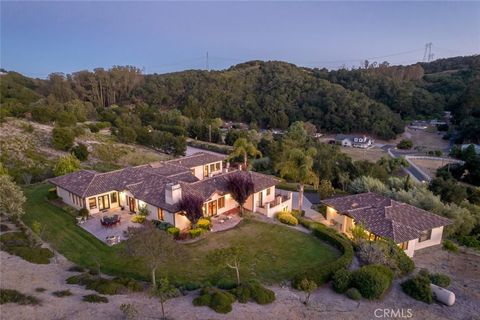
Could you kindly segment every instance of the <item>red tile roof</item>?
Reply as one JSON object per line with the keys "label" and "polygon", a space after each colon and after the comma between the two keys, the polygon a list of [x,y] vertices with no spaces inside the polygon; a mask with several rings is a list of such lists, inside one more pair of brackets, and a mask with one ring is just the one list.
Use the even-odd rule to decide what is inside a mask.
{"label": "red tile roof", "polygon": [[379,236],[392,239],[397,243],[399,243],[419,238],[421,232],[435,228],[448,225],[453,222],[448,219],[416,207],[408,204],[399,202],[375,193],[364,193],[355,195],[326,199],[322,200],[323,203],[333,208],[342,214],[348,215],[354,219],[356,223],[360,223],[364,225],[365,229]]}

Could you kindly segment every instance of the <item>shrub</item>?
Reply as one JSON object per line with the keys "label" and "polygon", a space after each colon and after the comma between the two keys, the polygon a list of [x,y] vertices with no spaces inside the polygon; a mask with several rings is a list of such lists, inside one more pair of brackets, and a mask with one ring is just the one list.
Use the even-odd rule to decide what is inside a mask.
{"label": "shrub", "polygon": [[127,292],[139,292],[144,290],[143,285],[139,282],[132,279],[125,278],[121,278],[107,279],[92,275],[88,273],[83,273],[83,274],[72,276],[66,279],[67,284],[73,284],[84,285],[88,289],[97,291],[98,293],[110,295],[119,294]]}
{"label": "shrub", "polygon": [[450,277],[444,274],[440,273],[429,274],[429,278],[431,282],[432,283],[436,285],[441,287],[446,288],[450,285],[451,281]]}
{"label": "shrub", "polygon": [[56,188],[51,188],[49,189],[48,190],[47,199],[52,200],[58,199],[59,197],[57,193],[57,192]]}
{"label": "shrub", "polygon": [[188,231],[189,234],[191,238],[196,238],[200,236],[204,231],[205,230],[198,228],[194,228],[196,229],[192,229]]}
{"label": "shrub", "polygon": [[153,220],[152,222],[158,229],[166,231],[167,230],[172,227],[174,227],[173,225],[167,222],[158,220]]}
{"label": "shrub", "polygon": [[34,290],[37,292],[44,292],[47,290],[45,288],[39,287]]}
{"label": "shrub", "polygon": [[473,248],[478,249],[480,249],[480,235],[463,235],[458,238],[459,243],[462,245]]}
{"label": "shrub", "polygon": [[[38,264],[49,264],[51,259],[54,255],[52,251],[46,248],[34,247],[30,247],[29,244],[24,246],[10,246],[2,245],[2,249],[10,254],[18,256],[27,261]],[[7,235],[9,234],[4,234]]]}
{"label": "shrub", "polygon": [[133,292],[142,292],[144,289],[144,285],[140,282],[133,279],[127,278],[114,278],[113,281],[123,285],[128,291]]}
{"label": "shrub", "polygon": [[204,219],[202,218],[200,219],[199,219],[196,225],[197,228],[205,229],[206,230],[210,230],[210,227],[211,223],[208,219]]}
{"label": "shrub", "polygon": [[454,253],[458,253],[459,250],[457,245],[453,242],[450,240],[445,240],[443,244],[443,249]]}
{"label": "shrub", "polygon": [[10,231],[10,229],[7,225],[3,224],[0,224],[0,232],[3,232]]}
{"label": "shrub", "polygon": [[75,137],[75,133],[69,128],[61,128],[55,127],[52,131],[52,143],[55,149],[67,151],[73,146],[73,144]]}
{"label": "shrub", "polygon": [[221,289],[228,290],[229,290],[233,289],[237,287],[237,282],[233,280],[225,278],[221,278],[217,283],[217,287]]}
{"label": "shrub", "polygon": [[69,291],[71,290],[61,290],[63,291],[58,291],[52,292],[52,296],[53,295],[57,297],[63,297],[70,296],[73,294]]}
{"label": "shrub", "polygon": [[224,313],[222,314],[229,313],[232,309],[232,304],[234,303],[235,299],[233,295],[227,292],[221,291],[217,291],[212,295],[211,300],[209,305],[211,309],[212,309],[218,313]]}
{"label": "shrub", "polygon": [[236,288],[231,291],[237,298],[240,303],[247,303],[250,299],[260,304],[267,304],[272,303],[275,299],[275,293],[271,290],[263,286],[258,282],[254,280],[250,280],[250,281],[243,283]]}
{"label": "shrub", "polygon": [[126,320],[132,320],[137,318],[138,312],[136,308],[135,308],[133,304],[121,304],[120,307],[119,307],[125,317]]}
{"label": "shrub", "polygon": [[101,294],[111,295],[120,294],[126,291],[126,287],[121,284],[111,280],[99,278],[86,284],[86,289],[93,290],[94,290]]}
{"label": "shrub", "polygon": [[300,211],[296,209],[294,209],[291,211],[291,215],[295,217],[297,219],[304,217],[305,213],[305,210]]}
{"label": "shrub", "polygon": [[84,208],[81,208],[78,212],[78,216],[83,217],[88,217],[89,213],[88,209]]}
{"label": "shrub", "polygon": [[132,222],[134,223],[138,223],[142,224],[146,221],[146,217],[144,216],[138,215],[134,215],[131,219]]}
{"label": "shrub", "polygon": [[277,219],[281,222],[288,225],[292,225],[294,226],[298,224],[298,219],[294,217],[291,213],[287,212],[281,212],[277,213]]}
{"label": "shrub", "polygon": [[88,159],[89,153],[87,148],[83,143],[82,145],[81,143],[76,146],[72,148],[72,152],[75,157],[79,160],[81,161],[85,161]]}
{"label": "shrub", "polygon": [[200,282],[196,281],[191,281],[193,282],[187,282],[182,286],[185,290],[189,291],[193,291],[198,289],[202,287],[202,284]]}
{"label": "shrub", "polygon": [[209,294],[203,294],[193,299],[193,305],[196,306],[209,306],[211,302],[212,296]]}
{"label": "shrub", "polygon": [[232,292],[236,297],[240,303],[246,303],[251,299],[251,295],[252,295],[250,286],[248,285],[241,284],[241,285],[234,289]]}
{"label": "shrub", "polygon": [[361,293],[355,288],[349,288],[346,292],[347,297],[348,297],[353,300],[360,300],[362,297]]}
{"label": "shrub", "polygon": [[430,285],[430,280],[426,277],[419,275],[407,280],[401,284],[402,290],[408,295],[417,300],[425,302],[431,304],[433,301],[432,293]]}
{"label": "shrub", "polygon": [[38,299],[32,296],[27,295],[23,294],[16,290],[10,289],[0,289],[0,304],[13,303],[15,303],[21,305],[37,305],[41,302]]}
{"label": "shrub", "polygon": [[368,299],[377,299],[381,297],[391,285],[393,278],[393,272],[388,268],[384,266],[380,265],[367,265],[357,270],[352,273],[352,285],[359,290],[362,296]]}
{"label": "shrub", "polygon": [[93,303],[108,303],[108,298],[106,297],[94,294],[89,294],[91,295],[85,295],[82,300],[86,302]]}
{"label": "shrub", "polygon": [[413,147],[413,143],[412,141],[407,139],[403,139],[397,144],[397,148],[400,149],[411,149]]}
{"label": "shrub", "polygon": [[175,238],[179,236],[180,232],[180,229],[175,227],[168,227],[170,228],[166,229],[167,233],[168,233],[174,236]]}
{"label": "shrub", "polygon": [[92,133],[96,133],[100,131],[99,127],[95,124],[89,124],[88,126],[90,130]]}
{"label": "shrub", "polygon": [[71,267],[66,271],[73,272],[84,272],[84,268],[80,266],[75,265]]}
{"label": "shrub", "polygon": [[335,272],[332,277],[332,285],[334,290],[339,293],[344,293],[350,287],[351,277],[351,272],[346,269],[342,268]]}

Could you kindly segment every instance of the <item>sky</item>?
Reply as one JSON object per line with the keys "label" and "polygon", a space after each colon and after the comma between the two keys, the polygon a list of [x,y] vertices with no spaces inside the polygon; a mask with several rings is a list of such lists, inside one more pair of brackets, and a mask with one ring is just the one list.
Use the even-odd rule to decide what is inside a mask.
{"label": "sky", "polygon": [[208,52],[208,69],[222,69],[248,60],[281,60],[303,66],[333,68],[358,66],[362,60],[388,61],[392,64],[410,64],[423,60],[426,43],[431,42],[434,58],[476,54],[480,53],[480,2],[221,2],[66,2],[9,2],[1,1],[1,67],[35,77],[44,78],[52,72],[69,73],[99,67],[108,68],[114,65],[135,65],[147,73],[163,73],[191,69],[206,69]]}

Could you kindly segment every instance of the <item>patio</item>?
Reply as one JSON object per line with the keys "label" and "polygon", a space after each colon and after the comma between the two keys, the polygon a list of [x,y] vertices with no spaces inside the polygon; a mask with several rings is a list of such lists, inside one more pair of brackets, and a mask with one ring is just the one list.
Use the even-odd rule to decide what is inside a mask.
{"label": "patio", "polygon": [[[118,210],[110,210],[104,213],[100,212],[92,215],[83,223],[78,225],[87,231],[106,244],[111,245],[127,239],[125,233],[129,227],[138,227],[141,225],[130,221],[133,216],[129,211],[117,209]],[[108,226],[102,225],[101,220],[104,216],[108,217],[112,217],[113,215],[117,215],[120,217],[120,221],[114,225]],[[107,237],[109,237],[111,241],[107,241]]]}
{"label": "patio", "polygon": [[224,213],[218,215],[211,218],[211,232],[218,232],[230,229],[236,226],[242,219],[239,214],[239,208],[235,208]]}

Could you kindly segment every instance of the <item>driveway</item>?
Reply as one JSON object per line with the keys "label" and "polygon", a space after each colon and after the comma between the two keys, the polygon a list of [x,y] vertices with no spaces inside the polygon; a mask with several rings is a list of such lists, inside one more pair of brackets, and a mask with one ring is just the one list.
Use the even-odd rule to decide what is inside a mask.
{"label": "driveway", "polygon": [[[305,217],[311,218],[313,220],[318,221],[325,220],[323,216],[318,212],[316,210],[312,209],[313,204],[312,203],[304,193],[303,201],[303,205],[302,209],[305,211]],[[299,193],[297,192],[292,192],[292,205],[293,209],[298,209],[298,201]]]}

